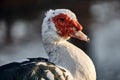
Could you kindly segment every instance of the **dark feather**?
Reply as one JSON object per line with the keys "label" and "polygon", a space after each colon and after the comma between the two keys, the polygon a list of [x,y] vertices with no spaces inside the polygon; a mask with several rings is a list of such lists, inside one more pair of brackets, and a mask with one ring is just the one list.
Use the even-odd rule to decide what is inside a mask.
{"label": "dark feather", "polygon": [[[43,58],[29,58],[28,57],[29,61],[25,61],[21,63],[17,62],[15,62],[1,66],[0,67],[0,80],[41,80],[41,78],[45,79],[46,80],[50,80],[48,76],[47,77],[47,72],[45,71],[49,70],[52,74],[53,76],[54,74],[54,79],[57,80],[64,80],[60,77],[63,76],[64,76],[65,80],[67,80],[67,75],[64,73],[67,72],[63,69],[48,61],[47,59]],[[57,67],[63,74],[61,76],[56,70]]]}

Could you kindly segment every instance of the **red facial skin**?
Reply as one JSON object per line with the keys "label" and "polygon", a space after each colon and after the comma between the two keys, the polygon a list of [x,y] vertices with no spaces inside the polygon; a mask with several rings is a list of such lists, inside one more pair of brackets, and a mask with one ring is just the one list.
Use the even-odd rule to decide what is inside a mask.
{"label": "red facial skin", "polygon": [[53,21],[58,31],[58,34],[63,37],[67,37],[71,35],[74,35],[76,31],[81,31],[82,29],[82,27],[77,20],[70,19],[70,17],[69,17],[65,14],[60,14],[52,18]]}

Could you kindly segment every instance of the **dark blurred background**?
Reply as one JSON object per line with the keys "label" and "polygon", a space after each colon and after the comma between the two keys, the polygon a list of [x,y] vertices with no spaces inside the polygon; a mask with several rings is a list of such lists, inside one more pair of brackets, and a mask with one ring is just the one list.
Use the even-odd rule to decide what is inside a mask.
{"label": "dark blurred background", "polygon": [[105,1],[99,0],[49,0],[0,0],[0,65],[6,64],[10,62],[17,61],[22,61],[26,58],[42,56],[40,57],[47,57],[45,53],[44,49],[41,43],[41,33],[40,35],[42,21],[44,17],[44,13],[48,10],[50,9],[65,8],[72,10],[76,15],[79,21],[83,27],[83,32],[87,34],[90,38],[92,42],[86,43],[81,41],[77,39],[71,38],[69,41],[71,42],[85,51],[92,59],[96,67],[97,75],[97,80],[120,80],[120,62],[119,64],[120,58],[120,7],[120,1],[118,0],[103,0]]}

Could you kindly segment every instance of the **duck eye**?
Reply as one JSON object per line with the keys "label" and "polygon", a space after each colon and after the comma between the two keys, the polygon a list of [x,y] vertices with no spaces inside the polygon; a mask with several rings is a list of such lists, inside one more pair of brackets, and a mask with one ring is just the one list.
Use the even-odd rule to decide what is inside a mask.
{"label": "duck eye", "polygon": [[62,21],[66,20],[64,18],[60,18],[61,22]]}

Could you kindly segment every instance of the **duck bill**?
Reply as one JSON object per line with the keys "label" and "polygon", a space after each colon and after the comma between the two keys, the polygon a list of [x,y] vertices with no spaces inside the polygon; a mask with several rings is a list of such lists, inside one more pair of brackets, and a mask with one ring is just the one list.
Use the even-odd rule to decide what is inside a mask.
{"label": "duck bill", "polygon": [[76,31],[74,35],[71,36],[74,37],[86,42],[89,42],[90,40],[87,35],[86,35],[81,31],[77,31],[77,33]]}

